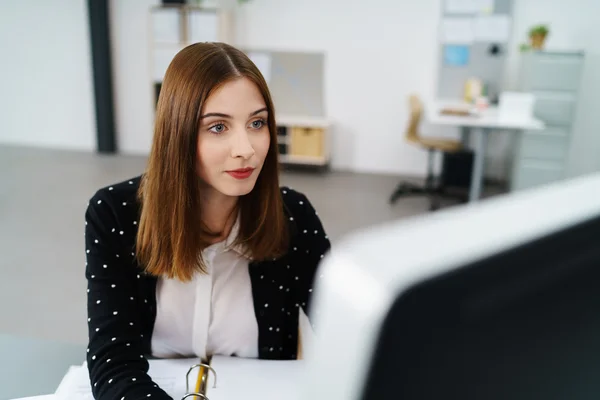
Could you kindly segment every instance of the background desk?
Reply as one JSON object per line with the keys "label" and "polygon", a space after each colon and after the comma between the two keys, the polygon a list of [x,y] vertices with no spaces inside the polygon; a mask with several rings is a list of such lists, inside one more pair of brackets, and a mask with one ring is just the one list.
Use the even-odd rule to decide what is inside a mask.
{"label": "background desk", "polygon": [[[469,134],[474,133],[477,137],[475,142],[474,157],[474,163],[470,186],[469,197],[470,202],[477,201],[480,197],[484,172],[484,163],[485,151],[487,146],[488,134],[494,130],[507,130],[519,133],[524,130],[541,130],[545,127],[543,122],[537,119],[533,118],[524,119],[520,118],[516,119],[509,116],[500,116],[496,107],[490,107],[477,116],[467,116],[443,115],[439,112],[445,108],[454,106],[465,107],[465,103],[458,101],[437,101],[432,107],[428,107],[427,116],[427,122],[433,125],[450,126],[462,128]],[[467,146],[467,138],[463,138],[464,145]]]}
{"label": "background desk", "polygon": [[81,365],[85,358],[87,346],[70,344],[38,339],[24,338],[8,335],[0,334],[0,358],[1,362],[0,373],[0,400],[54,393],[70,365]]}

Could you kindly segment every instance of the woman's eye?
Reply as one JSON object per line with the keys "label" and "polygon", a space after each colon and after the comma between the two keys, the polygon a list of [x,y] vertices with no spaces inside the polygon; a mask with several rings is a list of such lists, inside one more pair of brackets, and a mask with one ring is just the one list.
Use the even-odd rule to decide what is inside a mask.
{"label": "woman's eye", "polygon": [[251,123],[251,125],[253,129],[259,129],[263,127],[265,123],[263,120],[256,120]]}
{"label": "woman's eye", "polygon": [[213,126],[209,129],[209,130],[214,133],[221,133],[224,131],[225,127],[223,124],[217,124]]}

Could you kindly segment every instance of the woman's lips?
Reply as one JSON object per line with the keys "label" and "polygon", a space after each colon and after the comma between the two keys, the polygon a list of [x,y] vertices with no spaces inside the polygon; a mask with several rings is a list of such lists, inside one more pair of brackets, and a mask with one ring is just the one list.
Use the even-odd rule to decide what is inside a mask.
{"label": "woman's lips", "polygon": [[248,167],[247,168],[243,168],[234,170],[226,171],[228,174],[234,178],[239,180],[246,179],[251,176],[254,170],[254,168]]}

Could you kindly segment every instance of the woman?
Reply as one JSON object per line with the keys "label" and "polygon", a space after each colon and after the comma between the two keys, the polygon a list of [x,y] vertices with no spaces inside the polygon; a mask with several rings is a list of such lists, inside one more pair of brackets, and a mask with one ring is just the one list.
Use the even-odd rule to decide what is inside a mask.
{"label": "woman", "polygon": [[216,354],[267,359],[293,359],[297,357],[299,312],[308,309],[316,267],[331,246],[316,213],[304,194],[279,186],[274,107],[264,78],[245,54],[228,45],[217,43],[197,43],[182,50],[173,60],[166,73],[157,107],[154,139],[147,169],[143,176],[99,190],[91,200],[86,215],[89,347],[87,359],[94,396],[99,399],[171,398],[148,377],[147,355],[162,357],[206,357]]}

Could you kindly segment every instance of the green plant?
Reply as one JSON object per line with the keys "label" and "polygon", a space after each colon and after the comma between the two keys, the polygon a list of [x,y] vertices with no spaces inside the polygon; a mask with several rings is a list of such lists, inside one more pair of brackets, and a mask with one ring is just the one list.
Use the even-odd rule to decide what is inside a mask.
{"label": "green plant", "polygon": [[519,46],[520,53],[521,52],[526,52],[530,50],[531,50],[531,46],[529,44],[523,43]]}
{"label": "green plant", "polygon": [[547,25],[540,24],[535,26],[531,28],[529,32],[529,36],[545,36],[549,33],[549,29]]}

